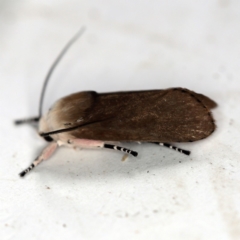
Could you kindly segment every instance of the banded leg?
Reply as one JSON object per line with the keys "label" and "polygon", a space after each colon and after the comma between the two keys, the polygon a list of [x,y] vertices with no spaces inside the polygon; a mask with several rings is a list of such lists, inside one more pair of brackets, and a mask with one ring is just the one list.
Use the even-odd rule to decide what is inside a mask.
{"label": "banded leg", "polygon": [[179,148],[176,147],[172,145],[167,143],[153,142],[152,143],[162,146],[169,148],[184,154],[186,155],[190,155],[191,152],[190,151]]}
{"label": "banded leg", "polygon": [[56,142],[52,142],[54,143],[50,143],[43,151],[41,155],[36,158],[30,166],[19,174],[21,178],[22,177],[23,177],[29,172],[43,161],[49,159],[53,153],[54,153],[57,148],[57,146],[58,146]]}
{"label": "banded leg", "polygon": [[106,148],[115,150],[122,151],[122,152],[130,154],[134,156],[135,157],[137,157],[138,153],[135,151],[133,151],[129,149],[115,145],[108,144],[105,144],[104,143],[103,148]]}
{"label": "banded leg", "polygon": [[72,140],[68,140],[68,144],[70,144],[74,147],[82,147],[86,148],[87,147],[93,147],[106,148],[121,151],[125,153],[131,154],[132,155],[136,157],[138,154],[138,153],[129,149],[127,149],[123,147],[118,146],[110,144],[107,144],[101,141],[85,139],[74,139]]}

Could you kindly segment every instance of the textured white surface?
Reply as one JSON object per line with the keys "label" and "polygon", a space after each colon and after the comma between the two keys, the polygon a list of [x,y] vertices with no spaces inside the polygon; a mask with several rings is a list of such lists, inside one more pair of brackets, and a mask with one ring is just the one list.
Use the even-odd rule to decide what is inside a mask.
{"label": "textured white surface", "polygon": [[[239,109],[240,95],[240,0],[192,1],[188,0],[176,1],[106,1],[79,1],[75,0],[61,1],[1,1],[0,3],[0,104],[1,114],[0,135],[1,156],[0,165],[0,239],[7,239],[140,239],[240,239],[240,156],[239,149],[240,113]],[[167,149],[148,144],[141,145],[131,144],[124,145],[140,152],[137,159],[130,157],[125,161],[121,161],[122,155],[118,152],[102,150],[79,150],[61,149],[48,161],[42,164],[24,179],[18,178],[18,173],[27,166],[38,154],[45,144],[30,126],[14,127],[13,119],[37,115],[40,90],[46,73],[53,60],[68,40],[83,25],[87,26],[87,32],[71,49],[58,67],[51,80],[47,93],[45,104],[45,110],[57,99],[74,91],[91,90],[102,92],[121,90],[154,89],[180,86],[191,89],[209,96],[218,102],[219,106],[214,112],[218,128],[216,132],[206,140],[194,143],[178,145],[192,151],[192,155],[188,157]]]}

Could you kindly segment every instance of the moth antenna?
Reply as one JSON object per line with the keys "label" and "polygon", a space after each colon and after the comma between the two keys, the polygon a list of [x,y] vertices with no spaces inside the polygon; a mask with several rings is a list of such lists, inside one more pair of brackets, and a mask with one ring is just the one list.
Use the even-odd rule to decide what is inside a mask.
{"label": "moth antenna", "polygon": [[54,131],[48,132],[41,132],[38,134],[42,137],[46,137],[50,135],[58,134],[59,133],[72,131],[81,127],[82,127],[96,123],[102,122],[108,120],[112,118],[108,118],[108,119],[99,120],[97,121],[89,122],[79,125],[74,126],[72,127],[60,129]]}
{"label": "moth antenna", "polygon": [[22,119],[16,120],[13,122],[17,125],[19,125],[25,123],[29,123],[38,122],[39,121],[39,117],[34,117],[32,118]]}
{"label": "moth antenna", "polygon": [[[68,128],[61,129],[49,132],[41,132],[38,134],[42,137],[47,137],[47,136],[56,134],[64,132],[72,131],[80,127],[85,126],[83,125],[80,125],[76,126]],[[87,123],[86,125],[88,125]]]}
{"label": "moth antenna", "polygon": [[41,93],[39,105],[39,119],[40,119],[42,115],[42,111],[43,101],[45,94],[47,85],[52,74],[57,65],[60,61],[67,51],[78,38],[84,33],[85,29],[85,27],[82,27],[67,43],[58,56],[53,63],[48,72],[44,81],[44,82]]}

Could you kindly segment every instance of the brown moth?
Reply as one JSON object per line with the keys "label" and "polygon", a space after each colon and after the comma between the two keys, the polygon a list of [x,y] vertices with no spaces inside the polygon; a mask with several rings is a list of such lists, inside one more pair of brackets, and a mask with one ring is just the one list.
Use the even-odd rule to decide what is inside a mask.
{"label": "brown moth", "polygon": [[80,92],[72,94],[57,101],[46,115],[42,116],[42,106],[44,94],[47,84],[53,70],[64,54],[71,45],[82,33],[83,28],[66,46],[55,61],[48,74],[45,81],[40,100],[39,117],[24,120],[16,121],[17,124],[34,121],[39,121],[39,134],[47,141],[51,142],[28,168],[20,173],[21,178],[44,160],[48,159],[54,153],[58,146],[79,147],[90,147],[107,148],[121,151],[136,157],[139,153],[111,143],[116,142],[149,142],[170,148],[185,154],[189,155],[190,151],[181,149],[169,144],[169,142],[191,142],[203,139],[209,136],[216,128],[210,109],[218,105],[212,100],[205,96],[183,88],[174,88],[163,90],[133,91],[127,92],[99,93],[92,91]]}

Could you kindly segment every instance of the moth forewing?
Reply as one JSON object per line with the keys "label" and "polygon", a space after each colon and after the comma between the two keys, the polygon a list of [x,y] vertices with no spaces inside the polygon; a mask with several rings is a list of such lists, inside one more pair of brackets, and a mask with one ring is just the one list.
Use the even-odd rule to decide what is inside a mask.
{"label": "moth forewing", "polygon": [[[164,142],[190,142],[199,140],[207,137],[214,131],[215,127],[214,121],[209,108],[198,98],[198,94],[186,89],[178,88],[148,91],[126,92],[122,92],[98,94],[92,92],[76,93],[62,99],[55,105],[57,109],[53,108],[48,114],[50,134],[54,138],[61,136],[65,139],[70,138],[75,138],[108,141],[119,141]],[[209,106],[213,106],[214,102],[201,94],[201,96]],[[62,129],[62,133],[54,134]],[[45,132],[45,135],[49,134]]]}

